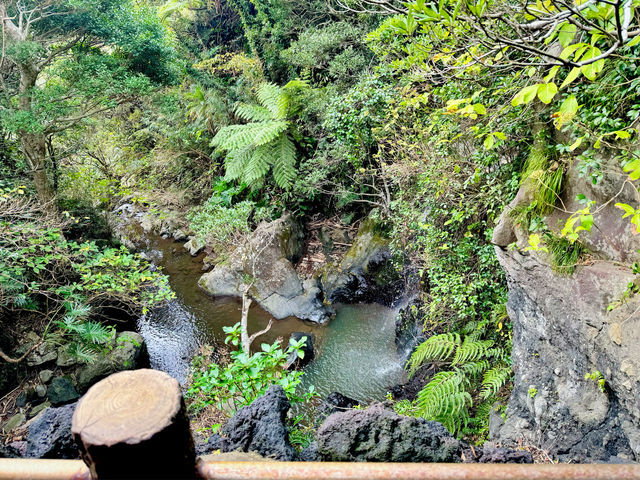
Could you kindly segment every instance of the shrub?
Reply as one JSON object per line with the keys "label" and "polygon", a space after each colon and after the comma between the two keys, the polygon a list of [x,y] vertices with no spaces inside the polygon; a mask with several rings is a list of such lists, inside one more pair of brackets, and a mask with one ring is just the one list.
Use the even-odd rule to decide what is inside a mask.
{"label": "shrub", "polygon": [[281,385],[291,402],[305,402],[314,395],[314,388],[310,387],[306,392],[297,393],[303,372],[285,369],[289,355],[294,354],[300,358],[304,356],[303,348],[305,339],[290,343],[286,349],[282,349],[279,340],[270,345],[265,343],[261,344],[261,351],[254,353],[244,352],[240,346],[240,323],[236,323],[233,327],[223,327],[227,335],[225,342],[239,348],[230,354],[230,362],[224,366],[215,364],[205,365],[201,356],[195,357],[192,363],[192,378],[186,395],[190,402],[191,411],[197,412],[211,405],[231,416],[241,407],[252,403],[255,399],[264,394],[271,385]]}

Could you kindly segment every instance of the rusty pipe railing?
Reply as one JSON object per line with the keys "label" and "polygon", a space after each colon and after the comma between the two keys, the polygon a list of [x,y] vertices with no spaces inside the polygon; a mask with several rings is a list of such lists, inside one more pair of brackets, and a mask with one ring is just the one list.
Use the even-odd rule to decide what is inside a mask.
{"label": "rusty pipe railing", "polygon": [[[534,464],[530,465],[514,464],[436,464],[414,463],[358,463],[304,462],[211,462],[199,461],[197,470],[204,480],[273,480],[277,479],[296,480],[399,480],[536,480],[540,479],[559,480],[615,480],[640,479],[640,464]],[[81,460],[74,460],[0,459],[0,480],[90,480],[89,470]]]}

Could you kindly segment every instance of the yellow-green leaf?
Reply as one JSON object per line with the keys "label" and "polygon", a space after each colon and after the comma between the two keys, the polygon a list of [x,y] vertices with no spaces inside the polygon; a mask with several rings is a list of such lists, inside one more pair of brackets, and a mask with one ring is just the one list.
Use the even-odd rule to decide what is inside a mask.
{"label": "yellow-green leaf", "polygon": [[563,82],[560,88],[562,89],[574,81],[581,74],[582,70],[578,67],[574,67],[567,76]]}
{"label": "yellow-green leaf", "polygon": [[535,84],[523,88],[512,100],[512,106],[516,106],[529,103],[535,98],[538,90],[539,84]]}
{"label": "yellow-green leaf", "polygon": [[548,104],[552,101],[556,94],[558,90],[557,85],[552,82],[548,83],[539,85],[537,91],[537,96],[543,103]]}

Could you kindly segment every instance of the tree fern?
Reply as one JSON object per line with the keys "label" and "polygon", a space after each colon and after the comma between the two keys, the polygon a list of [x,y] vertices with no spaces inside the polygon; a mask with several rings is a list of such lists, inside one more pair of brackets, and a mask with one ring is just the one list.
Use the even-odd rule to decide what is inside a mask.
{"label": "tree fern", "polygon": [[270,169],[273,169],[273,177],[277,185],[286,189],[290,188],[296,176],[296,149],[289,132],[292,128],[291,122],[293,97],[295,93],[307,85],[299,81],[290,83],[283,88],[271,83],[263,83],[258,89],[256,95],[260,105],[240,103],[235,110],[237,117],[249,123],[223,127],[212,140],[211,145],[227,151],[225,162],[225,179],[242,181],[250,185],[257,185],[265,179]]}
{"label": "tree fern", "polygon": [[269,110],[262,106],[253,104],[239,103],[236,107],[235,112],[236,116],[237,116],[243,120],[251,122],[256,122],[267,121],[272,119],[272,114]]}
{"label": "tree fern", "polygon": [[274,144],[272,148],[272,153],[273,157],[278,159],[273,168],[273,174],[277,184],[285,188],[289,188],[295,179],[296,173],[295,162],[296,164],[296,151],[295,146],[287,134],[281,136]]}
{"label": "tree fern", "polygon": [[261,84],[257,91],[257,97],[259,101],[264,107],[270,111],[272,118],[279,119],[286,119],[288,112],[289,98],[284,89],[272,83],[268,82]]}

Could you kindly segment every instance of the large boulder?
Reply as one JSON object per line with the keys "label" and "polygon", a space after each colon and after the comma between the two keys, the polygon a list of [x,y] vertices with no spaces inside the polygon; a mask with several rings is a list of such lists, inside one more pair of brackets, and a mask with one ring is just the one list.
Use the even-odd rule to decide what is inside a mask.
{"label": "large boulder", "polygon": [[395,269],[390,261],[391,257],[389,246],[390,240],[380,232],[380,225],[372,218],[367,218],[362,222],[351,247],[339,263],[326,265],[319,276],[322,289],[326,300],[331,303],[352,303],[365,302],[369,303],[378,302],[390,306],[403,290],[403,286]]}
{"label": "large boulder", "polygon": [[93,363],[81,367],[77,372],[77,386],[79,391],[83,393],[87,391],[89,387],[106,377],[114,373],[125,370],[130,370],[144,367],[148,365],[148,357],[143,337],[138,333],[130,331],[117,333],[112,343],[110,351],[104,355],[99,356]]}
{"label": "large boulder", "polygon": [[36,458],[65,459],[74,459],[79,457],[78,449],[71,435],[71,421],[76,405],[75,403],[56,408],[48,408],[42,412],[33,421],[29,427],[27,441],[27,445],[26,456]]}
{"label": "large boulder", "polygon": [[333,461],[408,462],[461,462],[464,445],[453,437],[440,423],[429,421],[419,418],[400,416],[383,404],[376,404],[364,410],[351,410],[333,414],[327,418],[317,433],[318,454],[324,461]]}
{"label": "large boulder", "polygon": [[205,291],[216,296],[242,296],[245,282],[249,277],[252,283],[248,294],[264,309],[277,319],[281,319],[292,316],[322,324],[331,318],[332,312],[320,299],[320,289],[316,279],[301,279],[294,268],[294,264],[300,257],[302,250],[302,231],[291,215],[287,214],[277,220],[269,223],[263,221],[248,239],[232,253],[227,261],[220,263],[212,270],[201,277],[199,284]]}
{"label": "large boulder", "polygon": [[288,433],[285,423],[286,416],[291,404],[281,386],[271,386],[265,394],[254,401],[251,405],[241,408],[229,421],[222,430],[222,452],[232,452],[238,450],[245,452],[256,452],[265,457],[286,461],[296,460],[296,453],[288,438]]}
{"label": "large boulder", "polygon": [[[612,457],[640,459],[640,386],[638,380],[640,369],[640,333],[637,316],[628,315],[640,306],[638,299],[630,299],[628,308],[618,309],[607,313],[607,307],[614,300],[622,297],[628,282],[633,280],[632,273],[613,264],[598,263],[578,269],[572,278],[560,277],[535,254],[526,255],[498,250],[498,257],[507,274],[509,289],[508,311],[513,322],[513,340],[512,359],[515,373],[514,386],[504,421],[495,416],[491,433],[492,439],[507,444],[521,442],[537,444],[566,461],[605,461]],[[600,373],[605,381],[603,390],[599,385],[596,371]]]}

